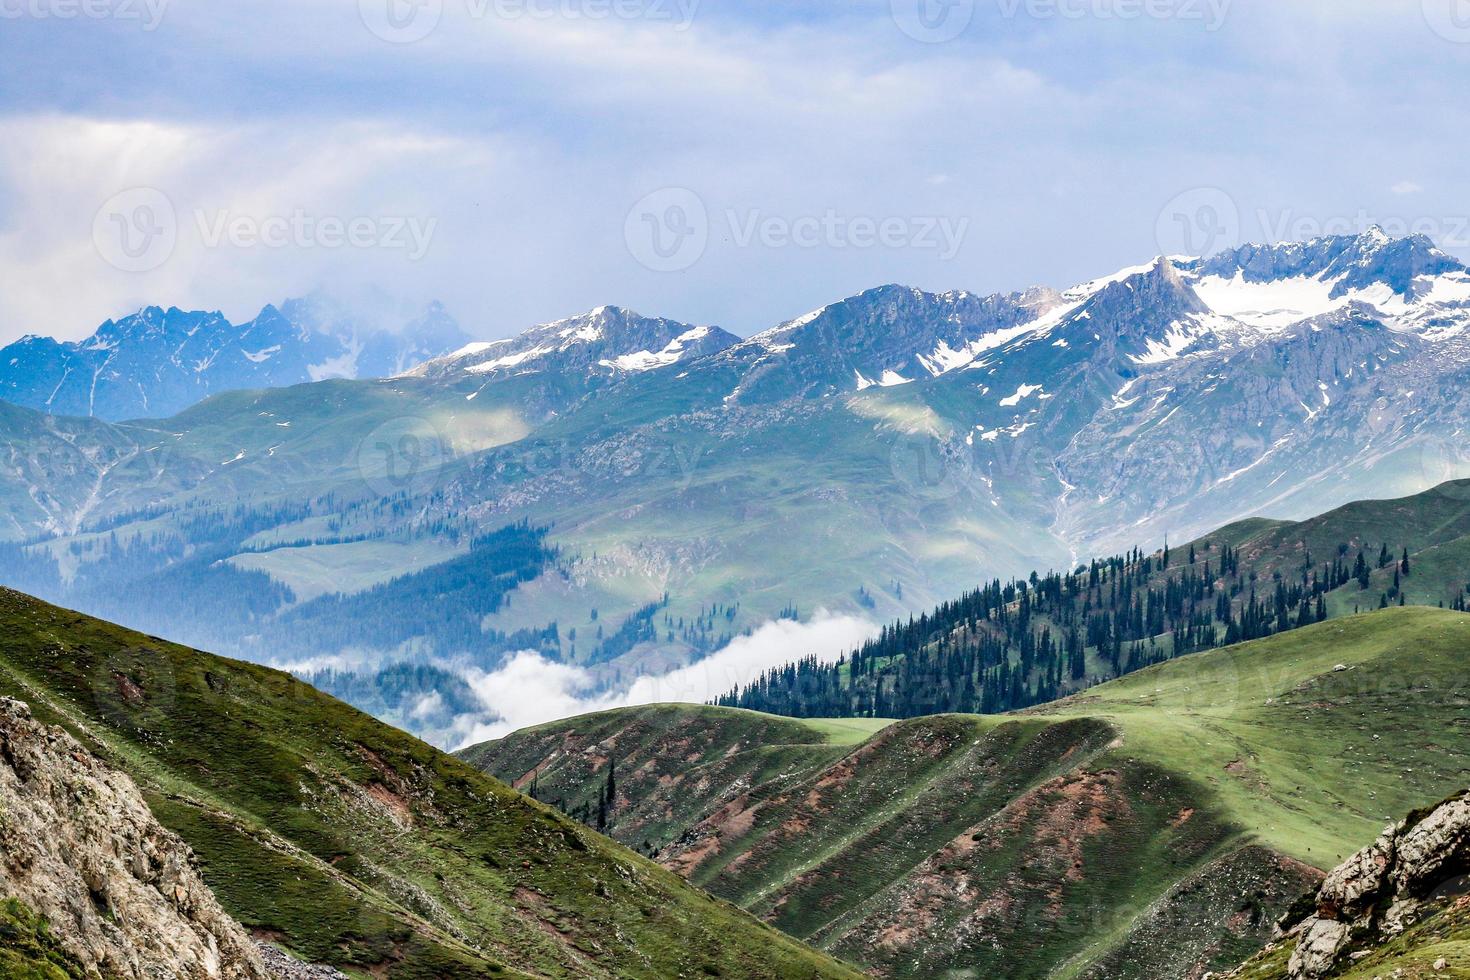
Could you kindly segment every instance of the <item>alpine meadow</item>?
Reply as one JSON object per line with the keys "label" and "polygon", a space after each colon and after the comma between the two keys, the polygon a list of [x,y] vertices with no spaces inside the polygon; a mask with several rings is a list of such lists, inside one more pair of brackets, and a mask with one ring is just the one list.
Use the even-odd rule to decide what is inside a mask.
{"label": "alpine meadow", "polygon": [[795,0],[256,0],[0,0],[0,894],[0,980],[1420,980],[1470,977],[1470,174],[1469,13],[1463,0]]}

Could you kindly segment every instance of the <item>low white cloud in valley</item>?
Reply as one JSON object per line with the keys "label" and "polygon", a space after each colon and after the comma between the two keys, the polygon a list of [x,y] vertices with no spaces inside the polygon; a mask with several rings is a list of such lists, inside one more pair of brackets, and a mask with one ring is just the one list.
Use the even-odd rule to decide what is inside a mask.
{"label": "low white cloud in valley", "polygon": [[626,706],[659,703],[703,703],[757,678],[764,671],[811,655],[830,663],[878,633],[878,627],[864,618],[820,612],[808,622],[773,620],[697,662],[661,675],[640,677],[623,690],[599,691],[591,673],[581,667],[555,662],[529,650],[517,653],[494,672],[467,672],[466,679],[485,707],[483,715],[460,715],[445,737],[457,747],[500,737],[518,729],[590,712]]}

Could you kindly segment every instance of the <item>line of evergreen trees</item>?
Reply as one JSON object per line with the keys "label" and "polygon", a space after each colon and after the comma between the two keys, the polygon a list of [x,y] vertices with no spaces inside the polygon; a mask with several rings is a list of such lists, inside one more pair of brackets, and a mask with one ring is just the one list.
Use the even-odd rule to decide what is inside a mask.
{"label": "line of evergreen trees", "polygon": [[1378,606],[1406,600],[1401,585],[1412,570],[1407,547],[1397,559],[1385,544],[1375,562],[1364,549],[1350,560],[1351,548],[1342,544],[1332,560],[1318,563],[1308,551],[1295,574],[1276,572],[1263,582],[1230,545],[1206,543],[1181,557],[1167,547],[1149,556],[1138,550],[1081,566],[1072,573],[1036,574],[1004,584],[997,579],[916,618],[886,626],[877,637],[832,664],[811,657],[772,669],[749,685],[721,696],[713,703],[797,717],[914,717],[947,712],[997,713],[1043,703],[1173,657],[1263,637],[1323,621],[1328,617],[1327,595],[1352,583],[1362,590],[1370,589],[1375,571],[1393,567],[1393,587],[1376,597]]}

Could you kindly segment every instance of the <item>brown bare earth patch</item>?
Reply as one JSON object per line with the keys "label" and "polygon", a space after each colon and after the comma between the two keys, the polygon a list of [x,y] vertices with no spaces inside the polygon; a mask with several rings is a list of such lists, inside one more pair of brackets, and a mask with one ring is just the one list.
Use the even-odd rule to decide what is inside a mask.
{"label": "brown bare earth patch", "polygon": [[365,787],[367,795],[392,812],[397,823],[410,827],[413,823],[412,811],[407,799],[380,783],[375,782]]}
{"label": "brown bare earth patch", "polygon": [[798,814],[790,817],[781,824],[781,832],[787,836],[795,836],[807,832],[810,828],[812,822],[810,817],[804,814]]}
{"label": "brown bare earth patch", "polygon": [[996,880],[977,869],[973,852],[983,849],[994,850],[1015,844],[1017,836],[1026,838],[1027,864],[1052,869],[1053,885],[1038,892],[1052,916],[1061,915],[1065,906],[1065,884],[1084,878],[1083,846],[1091,838],[1107,833],[1111,824],[1132,812],[1124,795],[1121,775],[1113,769],[1095,772],[1075,772],[1051,780],[1025,793],[995,816],[969,828],[915,868],[894,894],[880,915],[858,926],[856,931],[873,930],[863,942],[870,949],[881,950],[884,959],[922,949],[942,922],[949,934],[963,934],[975,941],[1002,941],[1018,909],[1030,903],[1025,894],[1036,890],[1010,875]]}
{"label": "brown bare earth patch", "polygon": [[144,690],[130,677],[119,671],[113,674],[118,693],[124,702],[130,705],[136,705],[141,703],[146,699]]}
{"label": "brown bare earth patch", "polygon": [[806,806],[823,813],[827,808],[823,803],[824,796],[829,793],[840,794],[855,776],[859,764],[885,747],[887,742],[893,739],[888,729],[830,767],[816,780],[806,799]]}
{"label": "brown bare earth patch", "polygon": [[660,863],[670,870],[687,878],[706,859],[720,852],[720,841],[725,838],[736,838],[749,832],[764,803],[750,804],[748,795],[742,795],[724,806],[700,823],[695,831],[699,842],[684,850],[660,859]]}

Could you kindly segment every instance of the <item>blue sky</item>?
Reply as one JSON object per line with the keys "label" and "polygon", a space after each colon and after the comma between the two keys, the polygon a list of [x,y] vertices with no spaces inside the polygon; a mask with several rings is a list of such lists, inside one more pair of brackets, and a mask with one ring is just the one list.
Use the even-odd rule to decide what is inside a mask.
{"label": "blue sky", "polygon": [[221,309],[243,319],[264,304],[321,287],[377,306],[443,300],[471,333],[489,338],[605,303],[749,333],[866,287],[888,282],[986,291],[1073,283],[1168,252],[1353,229],[1369,221],[1424,231],[1461,256],[1470,256],[1470,120],[1463,92],[1470,70],[1470,0],[846,0],[730,3],[719,0],[323,0],[0,0],[0,343],[29,332],[75,338],[144,303]]}

